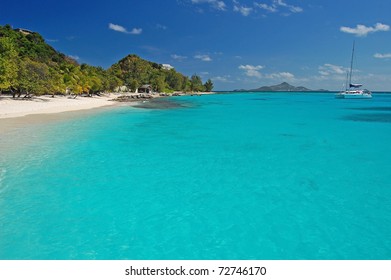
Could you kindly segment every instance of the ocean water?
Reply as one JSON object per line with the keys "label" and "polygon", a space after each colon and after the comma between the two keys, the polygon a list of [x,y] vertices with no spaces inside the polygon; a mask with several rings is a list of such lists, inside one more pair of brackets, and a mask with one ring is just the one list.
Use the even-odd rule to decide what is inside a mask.
{"label": "ocean water", "polygon": [[134,108],[127,105],[42,124],[34,124],[17,132],[0,135],[0,259],[155,259],[159,260],[264,259],[391,259],[391,95],[375,94],[372,100],[335,100],[332,94],[310,93],[244,93],[166,98]]}

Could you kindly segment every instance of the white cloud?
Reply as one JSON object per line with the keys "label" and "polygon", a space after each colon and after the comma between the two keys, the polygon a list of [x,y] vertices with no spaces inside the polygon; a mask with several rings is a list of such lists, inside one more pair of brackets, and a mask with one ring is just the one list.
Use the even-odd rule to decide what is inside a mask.
{"label": "white cloud", "polygon": [[[327,63],[318,67],[318,71],[319,75],[314,77],[313,78],[319,81],[326,81],[324,80],[333,81],[346,81],[346,76],[349,70],[348,68],[341,66],[340,66]],[[357,72],[359,71],[354,71]]]}
{"label": "white cloud", "polygon": [[282,72],[278,73],[274,73],[266,75],[265,77],[269,79],[279,79],[290,80],[294,80],[295,78],[295,77],[292,73],[286,72]]}
{"label": "white cloud", "polygon": [[299,80],[295,77],[295,75],[289,72],[285,72],[269,73],[270,74],[265,73],[261,73],[260,70],[264,69],[266,67],[259,65],[255,65],[257,66],[251,65],[240,65],[238,68],[241,70],[243,70],[245,75],[252,78],[263,79],[279,80],[290,81],[295,81]]}
{"label": "white cloud", "polygon": [[194,58],[199,59],[203,61],[208,62],[212,61],[212,60],[209,55],[195,55]]}
{"label": "white cloud", "polygon": [[110,23],[109,24],[109,29],[119,32],[127,33],[127,30],[123,27],[122,26]]}
{"label": "white cloud", "polygon": [[129,34],[138,35],[142,33],[142,29],[140,28],[133,28],[132,31],[129,32]]}
{"label": "white cloud", "polygon": [[373,56],[376,58],[382,59],[386,59],[391,58],[391,53],[382,54],[378,53],[377,53]]}
{"label": "white cloud", "polygon": [[[298,6],[291,5],[286,2],[286,0],[264,0],[270,3],[260,2],[253,2],[252,6],[251,4],[244,5],[242,1],[238,0],[231,0],[232,2],[233,11],[239,13],[244,16],[248,16],[253,13],[257,12],[257,8],[273,13],[281,11],[281,15],[289,15],[293,13],[299,13],[303,12],[303,8]],[[227,11],[229,8],[226,0],[183,0],[194,5],[208,5],[214,9],[221,11]],[[197,8],[200,13],[204,12],[203,9]],[[252,2],[251,0],[247,2]]]}
{"label": "white cloud", "polygon": [[156,28],[159,29],[163,30],[167,30],[169,28],[167,26],[160,24],[156,24]]}
{"label": "white cloud", "polygon": [[247,65],[241,65],[240,64],[239,69],[244,70],[259,70],[264,68],[264,66],[258,65],[259,66]]}
{"label": "white cloud", "polygon": [[298,13],[303,12],[303,8],[296,6],[288,4],[282,0],[273,0],[271,4],[261,3],[259,3],[255,2],[254,5],[259,8],[260,8],[269,12],[278,12],[280,8],[284,8],[289,10],[292,13]]}
{"label": "white cloud", "polygon": [[191,0],[191,3],[196,4],[201,4],[205,3],[210,4],[213,8],[221,11],[225,11],[226,9],[226,5],[224,1],[216,0]]}
{"label": "white cloud", "polygon": [[257,3],[255,2],[254,4],[255,6],[265,10],[269,12],[276,12],[278,11],[276,6],[274,5],[268,5],[264,3]]}
{"label": "white cloud", "polygon": [[188,57],[184,56],[175,54],[172,54],[171,57],[172,58],[176,60],[182,61],[180,60],[184,60]]}
{"label": "white cloud", "polygon": [[240,13],[244,16],[248,16],[253,10],[253,8],[251,8],[244,6],[240,5],[240,3],[238,1],[234,0],[233,3],[234,1],[234,6],[233,10]]}
{"label": "white cloud", "polygon": [[217,81],[218,82],[228,83],[232,83],[233,81],[232,82],[231,77],[230,75],[226,75],[224,76],[217,76],[210,79],[215,82]]}
{"label": "white cloud", "polygon": [[298,13],[303,12],[303,9],[301,7],[290,5],[286,3],[282,0],[274,0],[274,3],[279,6],[288,8],[292,13]]}
{"label": "white cloud", "polygon": [[138,35],[142,33],[142,29],[140,28],[134,28],[130,31],[127,30],[127,29],[122,26],[116,24],[110,23],[109,24],[109,29],[119,32],[127,34]]}
{"label": "white cloud", "polygon": [[255,66],[251,65],[240,65],[238,68],[241,70],[245,71],[245,75],[249,76],[247,77],[252,77],[261,78],[262,76],[262,74],[258,71],[264,68],[263,66],[259,65]]}
{"label": "white cloud", "polygon": [[321,76],[322,76],[341,75],[346,74],[348,69],[342,66],[335,65],[331,64],[325,64],[321,66],[320,65],[318,69]]}
{"label": "white cloud", "polygon": [[364,25],[358,24],[355,28],[347,27],[344,26],[340,27],[340,31],[343,32],[356,35],[356,36],[360,37],[364,37],[371,33],[382,31],[389,31],[390,27],[390,26],[385,24],[379,23],[375,23],[377,24],[373,27],[368,27]]}

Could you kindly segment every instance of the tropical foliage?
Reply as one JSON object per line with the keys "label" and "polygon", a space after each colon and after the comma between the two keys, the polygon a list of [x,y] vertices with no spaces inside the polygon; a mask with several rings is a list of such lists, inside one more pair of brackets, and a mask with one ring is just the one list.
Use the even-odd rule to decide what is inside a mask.
{"label": "tropical foliage", "polygon": [[119,62],[111,66],[108,70],[109,73],[122,81],[125,86],[134,91],[143,84],[149,84],[153,87],[154,91],[160,92],[181,91],[189,91],[190,89],[187,77],[178,72],[173,69],[169,69],[165,68],[160,64],[155,63],[144,60],[137,56],[132,54],[127,56],[119,61]]}
{"label": "tropical foliage", "polygon": [[0,92],[9,92],[16,96],[34,94],[62,94],[66,93],[81,94],[92,94],[124,88],[135,92],[141,85],[150,84],[155,92],[192,91],[212,91],[213,83],[209,80],[203,86],[201,78],[197,75],[193,75],[190,79],[174,69],[170,69],[162,65],[144,60],[135,55],[129,55],[119,61],[106,70],[101,67],[97,67],[86,64],[80,64],[75,60],[57,51],[45,42],[42,36],[36,32],[14,29],[10,25],[0,26]]}

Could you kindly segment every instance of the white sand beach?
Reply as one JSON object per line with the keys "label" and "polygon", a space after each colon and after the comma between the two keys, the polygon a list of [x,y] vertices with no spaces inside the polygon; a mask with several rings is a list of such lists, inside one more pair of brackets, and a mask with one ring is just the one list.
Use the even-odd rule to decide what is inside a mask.
{"label": "white sand beach", "polygon": [[55,96],[54,98],[49,96],[42,96],[34,97],[31,99],[13,99],[7,96],[0,96],[0,119],[13,118],[36,114],[48,114],[65,112],[83,110],[96,108],[116,104],[117,102],[110,100],[118,96],[110,93],[105,95],[92,97],[77,97],[76,99],[65,96]]}
{"label": "white sand beach", "polygon": [[[133,95],[136,96],[141,94],[128,93],[126,94],[107,93],[100,96],[88,97],[80,97],[75,98],[68,96],[57,96],[53,97],[48,95],[44,96],[35,96],[30,99],[26,99],[22,98],[16,99],[6,95],[0,95],[0,119],[5,119],[21,117],[31,115],[49,114],[66,112],[83,110],[96,108],[118,104],[118,102],[112,100],[122,96],[129,97]],[[215,92],[186,93],[178,92],[177,95],[200,95],[215,94]],[[162,97],[158,94],[152,94],[151,97],[156,98]],[[138,102],[137,98],[133,101]]]}

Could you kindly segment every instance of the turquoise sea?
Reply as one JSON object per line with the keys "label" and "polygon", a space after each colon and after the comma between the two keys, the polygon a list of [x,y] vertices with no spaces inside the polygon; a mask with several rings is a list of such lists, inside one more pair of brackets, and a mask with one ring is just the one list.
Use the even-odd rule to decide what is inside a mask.
{"label": "turquoise sea", "polygon": [[327,93],[242,93],[164,98],[134,108],[127,105],[95,111],[44,123],[36,124],[0,135],[0,259],[152,259],[163,260],[202,259],[300,259],[391,259],[391,94],[374,94],[373,100],[340,100]]}

